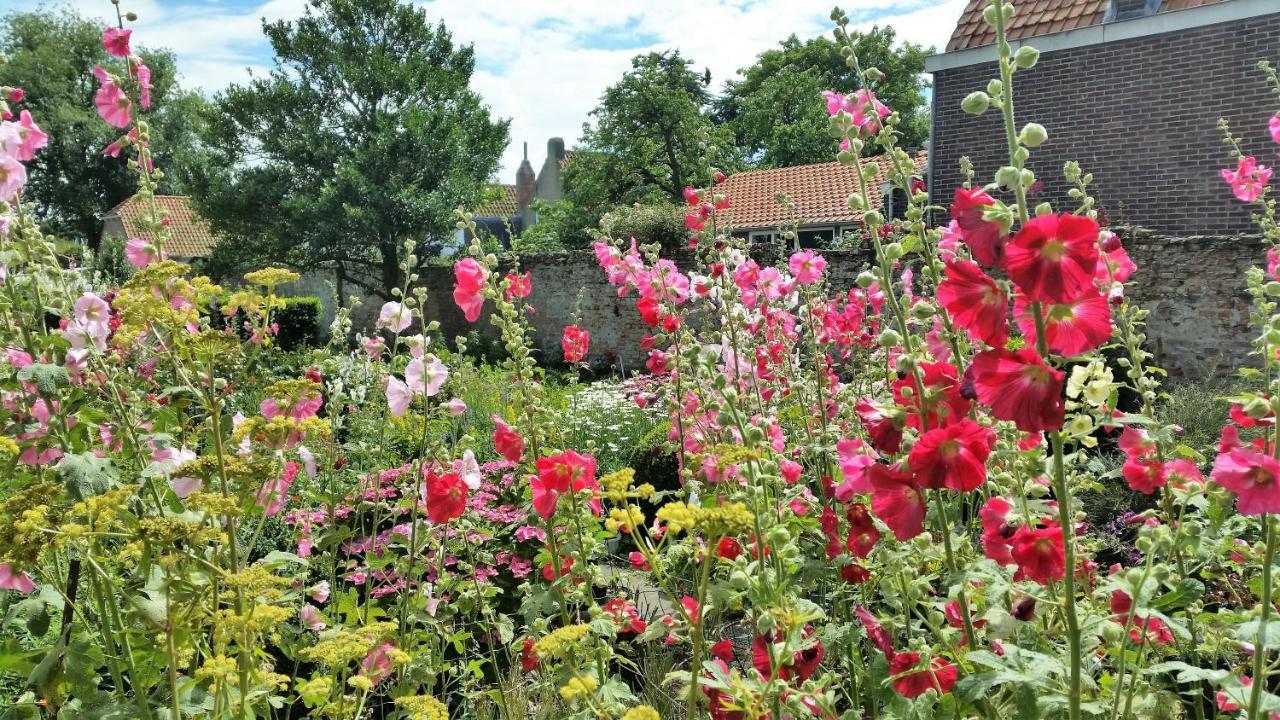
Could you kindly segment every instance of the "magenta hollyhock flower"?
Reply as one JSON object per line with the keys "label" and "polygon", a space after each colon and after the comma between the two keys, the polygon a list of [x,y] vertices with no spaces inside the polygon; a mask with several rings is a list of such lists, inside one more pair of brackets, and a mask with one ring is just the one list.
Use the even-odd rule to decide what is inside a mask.
{"label": "magenta hollyhock flower", "polygon": [[130,56],[130,38],[132,30],[128,28],[110,27],[103,30],[102,39],[102,44],[109,54],[115,57],[124,58]]}
{"label": "magenta hollyhock flower", "polygon": [[1061,529],[1054,524],[1046,527],[1034,529],[1028,526],[1023,526],[1016,531],[1011,541],[1011,556],[1018,566],[1020,574],[1042,585],[1065,578],[1065,552]]}
{"label": "magenta hollyhock flower", "polygon": [[361,664],[363,674],[371,679],[375,686],[390,675],[392,671],[392,663],[390,652],[397,646],[392,642],[384,642],[368,654]]}
{"label": "magenta hollyhock flower", "polygon": [[484,302],[483,291],[488,281],[488,271],[473,258],[465,258],[457,263],[454,268],[455,274],[455,287],[453,293],[454,301],[463,312],[468,322],[474,322],[479,318]]}
{"label": "magenta hollyhock flower", "polygon": [[125,249],[126,260],[135,268],[142,269],[159,260],[151,243],[140,237],[133,237],[126,242]]}
{"label": "magenta hollyhock flower", "polygon": [[986,461],[995,442],[995,432],[966,417],[958,422],[928,431],[922,434],[910,451],[908,461],[916,485],[923,488],[948,488],[961,492],[971,491],[981,486],[986,481]]}
{"label": "magenta hollyhock flower", "polygon": [[497,452],[507,460],[513,463],[518,463],[523,455],[525,448],[525,442],[522,436],[496,415],[490,416],[495,425],[493,436],[493,443]]}
{"label": "magenta hollyhock flower", "polygon": [[873,490],[872,510],[889,528],[898,540],[904,541],[923,533],[926,507],[923,489],[916,484],[910,474],[901,470],[899,466],[889,466],[877,464],[870,469],[870,479]]}
{"label": "magenta hollyhock flower", "polygon": [[132,103],[123,91],[112,81],[108,81],[101,86],[95,96],[95,106],[100,116],[109,124],[118,128],[124,128],[130,124]]}
{"label": "magenta hollyhock flower", "polygon": [[[1046,343],[1051,352],[1070,357],[1099,346],[1111,337],[1112,331],[1110,308],[1107,298],[1095,289],[1091,288],[1086,290],[1075,300],[1065,303],[1053,303],[1041,305],[1044,316]],[[1024,296],[1020,295],[1015,300],[1015,316],[1019,327],[1028,344],[1033,345],[1037,343],[1036,323],[1033,304]]]}
{"label": "magenta hollyhock flower", "polygon": [[1263,189],[1269,181],[1273,170],[1267,166],[1259,164],[1253,156],[1240,158],[1234,171],[1225,168],[1220,171],[1222,179],[1230,184],[1234,197],[1243,202],[1252,202],[1260,196]]}
{"label": "magenta hollyhock flower", "polygon": [[1013,421],[1020,431],[1029,432],[1053,431],[1062,427],[1065,412],[1062,394],[1065,373],[1046,365],[1033,348],[1023,348],[1017,351],[1001,349],[988,350],[974,356],[970,367],[978,400],[992,409],[993,415],[999,419]]}
{"label": "magenta hollyhock flower", "polygon": [[582,361],[588,351],[590,339],[590,335],[588,331],[575,325],[569,325],[564,328],[562,339],[563,356],[566,363],[577,363]]}
{"label": "magenta hollyhock flower", "polygon": [[145,109],[151,107],[152,74],[148,66],[144,64],[138,64],[134,70],[136,76],[139,84],[139,98],[141,107]]}
{"label": "magenta hollyhock flower", "polygon": [[1211,475],[1213,481],[1237,495],[1237,510],[1244,515],[1256,515],[1280,512],[1280,483],[1276,483],[1280,475],[1280,462],[1269,455],[1258,452],[1248,447],[1238,447],[1217,456]]}
{"label": "magenta hollyhock flower", "polygon": [[812,285],[821,279],[825,269],[826,259],[810,250],[801,250],[790,257],[788,264],[789,271],[799,285]]}
{"label": "magenta hollyhock flower", "polygon": [[1099,225],[1088,217],[1066,214],[1037,216],[1026,223],[1005,247],[1006,267],[1009,277],[1030,300],[1049,303],[1070,303],[1091,287],[1100,252],[1098,245]]}
{"label": "magenta hollyhock flower", "polygon": [[1274,142],[1280,144],[1280,114],[1272,116],[1269,121],[1268,126],[1270,134]]}
{"label": "magenta hollyhock flower", "polygon": [[959,239],[968,245],[973,256],[981,265],[989,267],[1003,264],[1005,236],[999,223],[984,220],[984,211],[996,201],[980,188],[970,189],[956,188],[950,210],[953,221],[959,230]]}
{"label": "magenta hollyhock flower", "polygon": [[35,158],[36,151],[47,145],[48,139],[47,133],[43,132],[34,121],[29,111],[25,109],[20,112],[18,123],[8,122],[0,123],[0,153],[7,153],[20,162],[28,162]]}
{"label": "magenta hollyhock flower", "polygon": [[1146,494],[1151,494],[1166,484],[1167,476],[1166,466],[1155,460],[1147,460],[1136,458],[1129,458],[1124,463],[1122,469],[1123,476],[1131,489]]}
{"label": "magenta hollyhock flower", "polygon": [[940,656],[933,657],[925,667],[921,668],[920,655],[915,652],[903,652],[895,655],[890,662],[889,672],[894,678],[892,684],[896,692],[906,698],[916,698],[931,689],[943,694],[948,694],[954,687],[958,678],[958,669],[953,663]]}
{"label": "magenta hollyhock flower", "polygon": [[946,264],[946,277],[937,287],[937,300],[948,312],[955,323],[967,331],[970,336],[994,347],[1003,347],[1009,336],[1008,301],[1000,287],[976,263],[966,260],[954,260]]}

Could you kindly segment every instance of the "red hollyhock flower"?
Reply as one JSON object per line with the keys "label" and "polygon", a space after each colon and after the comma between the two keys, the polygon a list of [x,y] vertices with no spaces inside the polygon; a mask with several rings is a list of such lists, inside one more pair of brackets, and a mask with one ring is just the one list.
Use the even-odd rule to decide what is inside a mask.
{"label": "red hollyhock flower", "polygon": [[954,260],[947,263],[946,278],[938,285],[936,295],[939,302],[948,312],[955,323],[966,330],[970,336],[994,347],[1003,347],[1007,341],[1009,333],[1008,310],[1008,300],[996,282],[982,271],[977,264],[966,260]]}
{"label": "red hollyhock flower", "polygon": [[523,298],[528,296],[531,292],[531,274],[528,272],[517,274],[508,273],[505,277],[507,284],[504,294],[506,301],[511,301],[516,298]]}
{"label": "red hollyhock flower", "polygon": [[957,372],[953,364],[941,363],[921,363],[920,368],[924,394],[923,400],[917,397],[918,392],[913,375],[909,375],[894,382],[893,391],[895,402],[908,409],[907,424],[914,429],[934,428],[956,422],[967,415],[973,403],[962,396]]}
{"label": "red hollyhock flower", "polygon": [[995,433],[989,428],[984,427],[966,417],[954,424],[925,432],[911,449],[908,460],[916,485],[923,488],[940,488],[945,487],[961,492],[971,491],[981,486],[986,480],[986,461],[995,442]]}
{"label": "red hollyhock flower", "polygon": [[450,473],[439,475],[429,471],[425,479],[426,491],[426,504],[428,517],[433,523],[443,524],[462,515],[466,507],[468,488],[458,473]]}
{"label": "red hollyhock flower", "polygon": [[1130,638],[1136,643],[1142,642],[1143,635],[1146,634],[1146,642],[1153,645],[1166,645],[1174,643],[1174,637],[1166,624],[1158,618],[1154,617],[1136,618],[1129,632]]}
{"label": "red hollyhock flower", "polygon": [[866,630],[869,640],[891,661],[895,656],[892,638],[879,622],[877,618],[864,606],[858,605],[853,608],[855,613]]}
{"label": "red hollyhock flower", "polygon": [[[793,653],[790,663],[783,663],[778,670],[778,677],[784,680],[795,679],[802,683],[811,676],[824,656],[825,650],[821,642],[815,639],[812,643]],[[772,680],[773,674],[770,652],[773,636],[771,631],[755,637],[752,646],[753,667],[767,680]],[[810,639],[813,634],[813,627],[806,627],[803,632],[803,639]]]}
{"label": "red hollyhock flower", "polygon": [[642,322],[649,327],[655,327],[662,321],[662,315],[660,306],[656,297],[650,295],[641,297],[637,301],[636,306],[641,315]]}
{"label": "red hollyhock flower", "polygon": [[542,575],[547,582],[554,582],[559,577],[563,577],[569,574],[574,564],[574,558],[566,556],[560,556],[560,570],[559,575],[556,574],[555,565],[552,561],[544,564],[541,571]]}
{"label": "red hollyhock flower", "polygon": [[1246,447],[1238,447],[1217,456],[1211,475],[1211,480],[1237,494],[1237,510],[1244,515],[1256,515],[1280,512],[1280,483],[1276,482],[1280,475],[1280,463],[1270,456]]}
{"label": "red hollyhock flower", "polygon": [[847,510],[845,515],[849,525],[849,534],[845,545],[854,557],[865,558],[882,536],[876,527],[868,509],[863,503],[852,504]]}
{"label": "red hollyhock flower", "polygon": [[722,538],[717,545],[717,556],[726,560],[733,561],[742,554],[744,550],[740,542],[735,538],[727,536]]}
{"label": "red hollyhock flower", "polygon": [[1166,484],[1166,470],[1164,464],[1154,460],[1149,460],[1130,458],[1125,461],[1122,469],[1122,473],[1130,488],[1138,492],[1146,494],[1151,494]]}
{"label": "red hollyhock flower", "polygon": [[860,584],[869,580],[871,576],[869,571],[863,566],[854,563],[841,568],[840,572],[842,579],[851,584]]}
{"label": "red hollyhock flower", "polygon": [[1061,528],[1052,525],[1047,527],[1036,529],[1026,526],[1019,528],[1012,538],[1011,553],[1013,559],[1019,567],[1019,573],[1042,585],[1065,578],[1065,554]]}
{"label": "red hollyhock flower", "polygon": [[855,404],[855,410],[875,449],[885,454],[896,454],[900,447],[904,424],[901,413],[874,403],[869,398],[862,398]]}
{"label": "red hollyhock flower", "polygon": [[588,350],[590,338],[589,332],[575,325],[571,325],[564,328],[562,340],[562,346],[565,362],[573,364],[582,361]]}
{"label": "red hollyhock flower", "polygon": [[709,654],[713,657],[727,663],[734,661],[735,652],[731,641],[727,640],[721,640],[713,644],[709,649]]}
{"label": "red hollyhock flower", "polygon": [[825,547],[826,556],[829,561],[840,554],[842,546],[838,533],[839,527],[839,518],[829,506],[824,508],[820,518],[820,526],[827,539]]}
{"label": "red hollyhock flower", "polygon": [[[1097,347],[1110,338],[1112,333],[1110,307],[1105,297],[1095,289],[1089,288],[1071,302],[1041,305],[1045,320],[1046,343],[1051,352],[1070,357]],[[1015,315],[1018,325],[1029,345],[1036,345],[1037,339],[1034,306],[1025,296],[1019,295],[1015,300]]]}
{"label": "red hollyhock flower", "polygon": [[1014,565],[1010,542],[1015,530],[1008,525],[1007,517],[1013,506],[1003,497],[993,496],[986,501],[979,514],[983,530],[981,540],[986,556],[1001,565]]}
{"label": "red hollyhock flower", "polygon": [[686,595],[681,598],[680,602],[691,622],[695,623],[699,622],[700,610],[697,600],[690,596]]}
{"label": "red hollyhock flower", "polygon": [[648,571],[652,569],[647,559],[644,554],[638,551],[631,551],[628,557],[632,568],[638,571]]}
{"label": "red hollyhock flower", "polygon": [[994,199],[982,190],[957,188],[954,194],[951,215],[959,228],[961,240],[968,245],[974,258],[983,265],[989,267],[1002,264],[1006,239],[999,224],[983,220],[983,214],[986,208],[994,204]]}
{"label": "red hollyhock flower", "polygon": [[1001,349],[988,350],[974,356],[970,367],[978,400],[991,408],[993,415],[999,419],[1013,421],[1017,427],[1025,432],[1053,431],[1060,428],[1064,420],[1064,405],[1061,391],[1066,374],[1047,366],[1033,348],[1023,348],[1016,351]]}
{"label": "red hollyhock flower", "polygon": [[1009,277],[1030,300],[1048,303],[1070,303],[1091,288],[1099,256],[1098,239],[1099,225],[1088,217],[1063,214],[1038,216],[1027,222],[1006,247],[1006,267]]}
{"label": "red hollyhock flower", "polygon": [[525,449],[525,442],[521,435],[514,430],[495,414],[491,418],[495,424],[495,429],[493,435],[493,442],[497,452],[510,462],[517,463],[521,460]]}
{"label": "red hollyhock flower", "polygon": [[[964,615],[960,604],[958,600],[953,599],[948,601],[944,607],[944,617],[950,626],[957,629],[962,629],[964,626]],[[972,620],[973,627],[980,628],[986,625],[986,620]]]}
{"label": "red hollyhock flower", "polygon": [[939,656],[933,657],[925,669],[919,669],[920,657],[916,652],[904,652],[896,655],[890,663],[890,674],[895,677],[893,687],[902,697],[915,698],[932,689],[942,694],[950,693],[958,678],[958,670],[954,664]]}
{"label": "red hollyhock flower", "polygon": [[910,475],[896,467],[877,464],[869,469],[869,476],[872,486],[872,510],[890,529],[898,540],[904,541],[923,533],[926,507],[923,490],[914,483]]}
{"label": "red hollyhock flower", "polygon": [[530,673],[536,671],[539,665],[539,660],[534,650],[535,642],[532,638],[526,638],[522,646],[520,657],[521,668],[524,673]]}
{"label": "red hollyhock flower", "polygon": [[[536,463],[537,475],[531,479],[533,502],[536,511],[544,518],[550,518],[555,512],[559,496],[571,490],[575,493],[588,488],[596,487],[595,474],[597,466],[593,457],[570,450],[558,455],[539,458]],[[593,509],[598,510],[598,501],[593,500]]]}

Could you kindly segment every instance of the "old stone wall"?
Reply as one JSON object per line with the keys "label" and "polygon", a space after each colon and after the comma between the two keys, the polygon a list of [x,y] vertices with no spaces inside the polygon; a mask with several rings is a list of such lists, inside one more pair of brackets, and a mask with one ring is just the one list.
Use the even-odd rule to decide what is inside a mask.
{"label": "old stone wall", "polygon": [[[1063,163],[1074,159],[1095,176],[1094,193],[1113,223],[1145,227],[1174,236],[1225,235],[1250,232],[1250,210],[1232,197],[1218,171],[1230,162],[1216,122],[1225,117],[1258,160],[1273,165],[1275,145],[1267,135],[1267,122],[1275,107],[1266,76],[1255,67],[1259,59],[1276,60],[1280,39],[1280,14],[1119,41],[1043,53],[1034,68],[1014,75],[1017,127],[1034,120],[1048,129],[1048,141],[1033,152],[1030,163],[1044,189],[1034,200],[1052,200],[1057,207],[1073,208],[1062,173]],[[932,162],[933,202],[947,205],[962,180],[958,161],[965,154],[973,161],[979,182],[989,183],[995,170],[1008,162],[1000,112],[993,109],[978,117],[963,113],[959,104],[968,93],[985,88],[998,74],[994,61],[935,72],[934,83]]]}
{"label": "old stone wall", "polygon": [[[1147,325],[1148,347],[1172,374],[1194,378],[1223,374],[1244,363],[1249,349],[1249,298],[1245,290],[1244,271],[1263,262],[1264,250],[1257,235],[1173,236],[1144,229],[1118,230],[1139,270],[1128,285],[1129,297],[1151,311]],[[531,273],[534,341],[551,363],[560,361],[560,337],[580,301],[580,324],[592,333],[589,360],[626,370],[641,369],[645,356],[639,343],[647,332],[635,308],[635,293],[620,299],[589,252],[529,256],[523,266]],[[450,267],[430,267],[419,273],[428,292],[427,317],[439,321],[446,340],[478,330],[489,338],[497,335],[486,314],[475,324],[468,323],[452,299],[453,275]],[[869,257],[862,251],[825,251],[834,289],[848,289],[865,266]],[[688,254],[672,258],[686,270],[694,260]],[[776,258],[763,251],[756,257],[761,264],[774,262]],[[367,309],[376,314],[377,302]]]}

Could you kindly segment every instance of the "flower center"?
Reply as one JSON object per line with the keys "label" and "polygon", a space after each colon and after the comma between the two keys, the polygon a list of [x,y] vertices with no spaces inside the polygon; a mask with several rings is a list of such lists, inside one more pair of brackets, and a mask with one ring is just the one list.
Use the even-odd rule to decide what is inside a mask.
{"label": "flower center", "polygon": [[1062,241],[1055,238],[1046,241],[1041,250],[1041,256],[1046,259],[1053,262],[1058,262],[1066,253],[1066,245]]}

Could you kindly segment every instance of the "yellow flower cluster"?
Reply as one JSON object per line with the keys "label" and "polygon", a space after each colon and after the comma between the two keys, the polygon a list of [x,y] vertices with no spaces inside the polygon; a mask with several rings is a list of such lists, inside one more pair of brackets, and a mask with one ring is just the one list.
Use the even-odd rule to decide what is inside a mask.
{"label": "yellow flower cluster", "polygon": [[237,589],[241,591],[243,597],[274,601],[280,599],[286,590],[292,586],[293,579],[274,575],[267,567],[260,565],[252,565],[239,572],[226,575],[224,579],[227,588],[223,594],[223,598],[229,602],[235,598]]}
{"label": "yellow flower cluster", "polygon": [[76,518],[86,520],[94,532],[109,532],[119,530],[121,526],[119,515],[121,510],[127,508],[127,502],[136,492],[140,486],[136,485],[125,485],[86,499],[73,505],[69,514]]}
{"label": "yellow flower cluster", "polygon": [[664,523],[669,533],[698,530],[710,537],[720,537],[739,534],[752,528],[754,524],[754,515],[742,502],[736,502],[704,507],[690,506],[682,502],[673,502],[665,505],[657,511],[657,518]]}
{"label": "yellow flower cluster", "polygon": [[623,715],[622,720],[660,720],[660,716],[656,710],[650,706],[646,705],[642,705],[630,709]]}
{"label": "yellow flower cluster", "polygon": [[394,702],[406,711],[410,713],[413,720],[448,720],[448,710],[445,704],[433,696],[420,696],[399,697]]}
{"label": "yellow flower cluster", "polygon": [[586,624],[564,625],[558,628],[536,642],[534,648],[536,655],[540,657],[562,657],[571,651],[585,638],[591,634],[590,626]]}
{"label": "yellow flower cluster", "polygon": [[61,520],[51,509],[49,503],[55,501],[62,493],[62,486],[54,482],[46,482],[33,485],[17,492],[0,504],[0,562],[9,562],[19,569],[34,566],[52,543],[53,537],[41,529],[59,526]]}
{"label": "yellow flower cluster", "polygon": [[269,267],[247,273],[243,276],[245,281],[250,284],[271,288],[297,281],[301,276],[297,273],[280,267]]}
{"label": "yellow flower cluster", "polygon": [[624,509],[611,509],[609,518],[605,522],[606,529],[613,534],[619,531],[629,532],[633,529],[643,525],[645,521],[644,515],[639,507],[632,505]]}
{"label": "yellow flower cluster", "polygon": [[266,604],[259,604],[250,609],[247,614],[241,615],[230,609],[219,610],[216,614],[217,625],[216,632],[217,639],[223,642],[241,638],[244,631],[256,636],[268,631],[274,632],[285,622],[293,616],[294,609]]}
{"label": "yellow flower cluster", "polygon": [[381,622],[369,624],[359,631],[341,631],[309,648],[302,649],[300,655],[305,659],[335,667],[343,666],[350,662],[361,659],[367,655],[380,640],[396,632],[398,628],[396,623]]}
{"label": "yellow flower cluster", "polygon": [[326,703],[333,689],[333,679],[328,676],[316,676],[296,684],[296,689],[299,695],[308,706],[313,707]]}
{"label": "yellow flower cluster", "polygon": [[304,437],[317,437],[327,440],[331,438],[331,428],[328,420],[313,416],[300,420],[296,418],[282,415],[268,420],[260,416],[248,418],[234,431],[232,437],[237,443],[247,437],[260,442],[264,442],[273,447],[283,447],[291,438]]}
{"label": "yellow flower cluster", "polygon": [[[116,339],[123,345],[127,345],[153,329],[172,335],[176,341],[184,341],[190,337],[189,333],[175,331],[189,324],[199,324],[201,308],[207,307],[210,301],[221,292],[221,288],[202,276],[187,280],[184,276],[190,267],[171,260],[164,260],[137,271],[119,290],[112,306],[120,317],[120,325],[116,332]],[[181,303],[171,302],[179,296],[187,302]]]}
{"label": "yellow flower cluster", "polygon": [[187,508],[210,515],[223,516],[238,516],[241,512],[239,501],[234,497],[227,497],[214,493],[196,492],[189,494],[185,501]]}
{"label": "yellow flower cluster", "polygon": [[589,676],[579,676],[575,675],[567,684],[559,688],[559,693],[565,701],[570,701],[576,698],[589,695],[595,691],[598,687],[598,682],[593,678]]}
{"label": "yellow flower cluster", "polygon": [[16,457],[21,454],[21,448],[12,438],[5,436],[0,436],[0,458],[11,459]]}
{"label": "yellow flower cluster", "polygon": [[237,663],[235,659],[220,654],[206,659],[203,665],[195,671],[195,678],[202,680],[210,680],[216,683],[224,683],[237,675]]}
{"label": "yellow flower cluster", "polygon": [[629,498],[635,498],[646,500],[656,492],[655,488],[648,482],[632,489],[635,473],[633,468],[624,468],[602,476],[598,479],[605,497],[614,502],[620,503],[624,502]]}
{"label": "yellow flower cluster", "polygon": [[360,691],[367,692],[372,689],[374,683],[370,677],[363,675],[355,675],[348,678],[347,682],[348,686]]}

